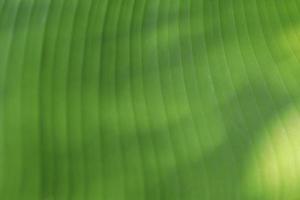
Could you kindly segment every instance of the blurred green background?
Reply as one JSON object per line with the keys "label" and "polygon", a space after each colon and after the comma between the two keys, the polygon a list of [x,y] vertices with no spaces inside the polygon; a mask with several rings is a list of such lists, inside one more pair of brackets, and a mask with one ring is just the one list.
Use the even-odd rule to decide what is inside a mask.
{"label": "blurred green background", "polygon": [[296,0],[0,0],[0,200],[7,200],[300,200],[300,78],[300,1]]}

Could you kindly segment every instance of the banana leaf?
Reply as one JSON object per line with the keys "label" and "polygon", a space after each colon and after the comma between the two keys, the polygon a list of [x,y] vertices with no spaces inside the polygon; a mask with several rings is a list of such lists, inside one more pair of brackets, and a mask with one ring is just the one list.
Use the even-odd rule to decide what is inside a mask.
{"label": "banana leaf", "polygon": [[296,200],[300,198],[300,1],[295,0],[103,0],[0,0],[0,200],[258,200]]}

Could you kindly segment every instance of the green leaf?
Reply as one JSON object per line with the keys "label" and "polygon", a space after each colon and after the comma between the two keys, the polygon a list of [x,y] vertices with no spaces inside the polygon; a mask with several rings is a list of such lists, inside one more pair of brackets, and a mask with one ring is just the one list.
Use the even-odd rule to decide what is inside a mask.
{"label": "green leaf", "polygon": [[0,0],[0,200],[197,200],[295,200],[300,198],[299,188],[300,184],[299,152],[300,136],[299,122],[300,72],[299,62],[300,42],[300,1],[193,0]]}

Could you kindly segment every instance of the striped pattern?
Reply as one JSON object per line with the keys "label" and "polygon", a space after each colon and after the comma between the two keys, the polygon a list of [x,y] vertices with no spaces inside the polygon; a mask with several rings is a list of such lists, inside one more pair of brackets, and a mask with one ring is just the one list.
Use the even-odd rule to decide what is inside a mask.
{"label": "striped pattern", "polygon": [[130,0],[0,0],[0,200],[238,200],[295,200],[300,198],[300,128],[299,103],[300,89],[300,1],[295,0]]}

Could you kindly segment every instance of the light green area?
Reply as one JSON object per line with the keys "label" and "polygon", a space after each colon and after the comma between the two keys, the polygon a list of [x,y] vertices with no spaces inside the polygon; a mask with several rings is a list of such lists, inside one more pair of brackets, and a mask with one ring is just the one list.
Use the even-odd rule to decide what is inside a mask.
{"label": "light green area", "polygon": [[0,200],[296,200],[300,199],[300,108],[300,1],[295,0],[93,0],[0,0]]}

